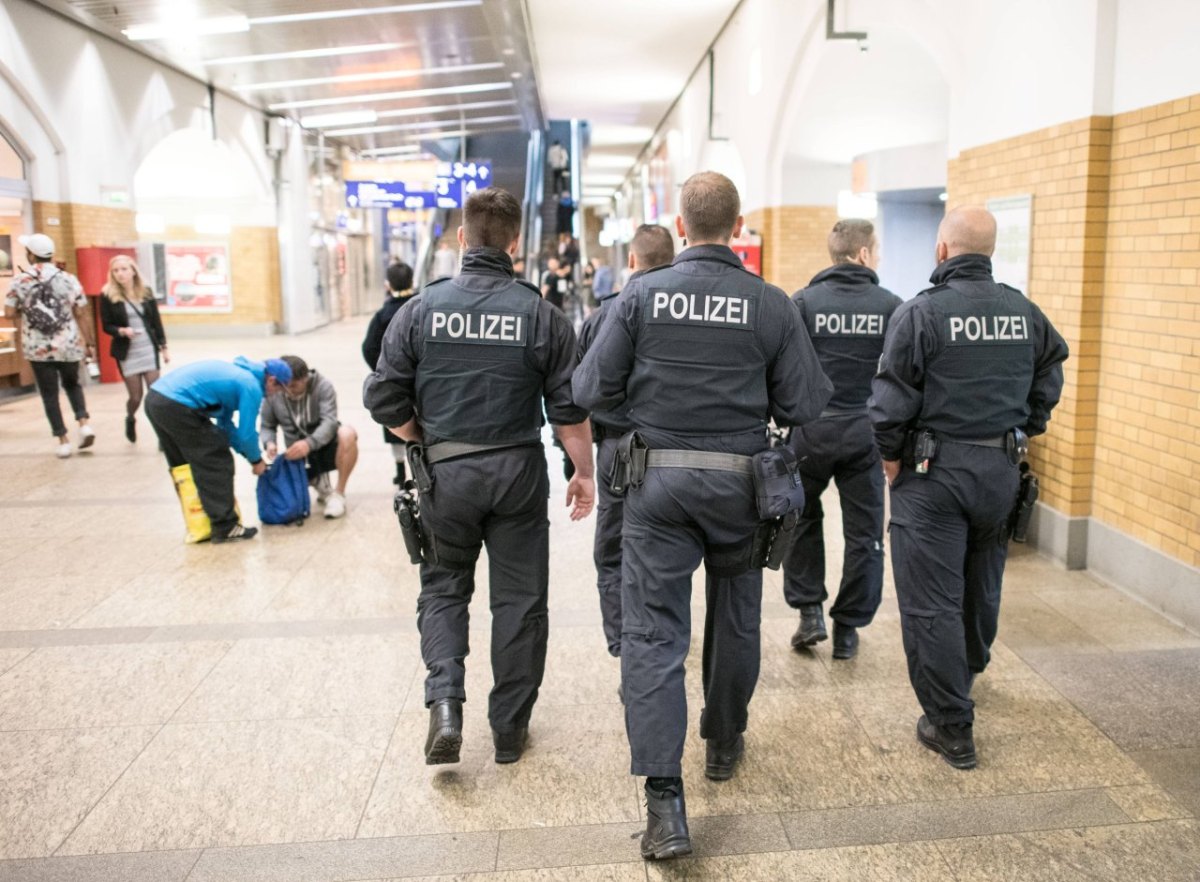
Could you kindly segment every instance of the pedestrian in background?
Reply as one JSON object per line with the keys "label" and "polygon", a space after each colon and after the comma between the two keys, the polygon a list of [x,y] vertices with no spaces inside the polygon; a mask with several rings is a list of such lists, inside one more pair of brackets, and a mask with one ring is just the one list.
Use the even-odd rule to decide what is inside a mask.
{"label": "pedestrian in background", "polygon": [[[414,276],[412,268],[403,262],[397,261],[387,268],[387,292],[385,302],[370,320],[362,345],[362,354],[370,370],[374,370],[378,362],[385,333],[393,317],[414,295],[413,282]],[[382,431],[384,442],[391,447],[396,469],[395,484],[402,487],[407,478],[406,469],[406,457],[407,445],[384,427]]]}
{"label": "pedestrian in background", "polygon": [[131,443],[136,442],[136,414],[146,390],[160,377],[161,363],[170,361],[165,334],[153,291],[145,285],[136,262],[127,255],[117,255],[110,260],[108,279],[100,298],[101,327],[112,339],[110,353],[117,363],[127,390],[125,436]]}

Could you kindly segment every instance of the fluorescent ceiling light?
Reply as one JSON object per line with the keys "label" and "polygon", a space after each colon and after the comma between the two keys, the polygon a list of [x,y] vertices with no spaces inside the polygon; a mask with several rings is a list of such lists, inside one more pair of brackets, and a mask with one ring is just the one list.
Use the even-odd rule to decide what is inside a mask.
{"label": "fluorescent ceiling light", "polygon": [[[455,124],[456,120],[437,120],[399,125],[375,126],[331,130],[326,133],[335,137],[417,130],[429,128],[437,128]],[[511,121],[522,119],[519,115],[466,118],[463,122],[470,124],[486,124]]]}
{"label": "fluorescent ceiling light", "polygon": [[467,65],[403,70],[381,71],[325,77],[268,82],[233,86],[234,90],[240,92],[250,92],[331,84],[340,84],[400,79],[431,75],[474,72],[499,68],[504,66],[498,62]]}
{"label": "fluorescent ceiling light", "polygon": [[496,108],[517,105],[516,101],[512,99],[507,100],[476,102],[463,104],[445,105],[430,107],[426,106],[383,111],[379,111],[377,115],[379,119],[388,118],[430,115],[445,112],[453,112],[480,109]]}
{"label": "fluorescent ceiling light", "polygon": [[313,49],[218,58],[203,61],[204,66],[216,66],[238,64],[249,64],[261,62],[280,60],[314,58],[383,52],[400,48],[405,44],[397,43],[376,43],[362,45]]}
{"label": "fluorescent ceiling light", "polygon": [[482,0],[442,0],[442,2],[426,2],[374,7],[357,7],[345,9],[258,17],[249,19],[252,25],[277,24],[400,13],[410,13],[478,6],[482,5]]}
{"label": "fluorescent ceiling light", "polygon": [[352,96],[285,102],[269,105],[270,110],[295,109],[322,106],[332,106],[368,102],[391,101],[451,94],[467,94],[508,89],[513,89],[512,82],[497,82],[411,90],[386,93],[370,93]]}
{"label": "fluorescent ceiling light", "polygon": [[131,26],[121,32],[132,41],[141,41],[162,39],[173,36],[203,36],[248,32],[252,23],[245,15],[235,15],[197,19],[191,18],[170,19],[158,22]]}
{"label": "fluorescent ceiling light", "polygon": [[590,153],[586,161],[586,167],[591,168],[626,169],[632,165],[636,159],[634,155],[614,154]]}
{"label": "fluorescent ceiling light", "polygon": [[419,144],[409,144],[386,148],[381,148],[374,150],[368,152],[373,156],[383,156],[397,154],[407,154],[420,152],[421,148]]}
{"label": "fluorescent ceiling light", "polygon": [[[469,129],[450,131],[431,132],[401,136],[402,140],[410,142],[419,142],[449,138],[458,138],[509,130],[514,127],[508,127],[492,128],[487,130]],[[383,155],[398,149],[394,146],[385,148],[373,148],[360,151],[364,156],[374,156]]]}
{"label": "fluorescent ceiling light", "polygon": [[654,130],[648,127],[642,126],[607,124],[593,125],[590,141],[592,147],[624,145],[643,145],[653,136]]}
{"label": "fluorescent ceiling light", "polygon": [[622,183],[625,179],[625,175],[617,173],[598,174],[590,173],[583,174],[583,183],[584,187],[590,187],[594,185],[617,185]]}
{"label": "fluorescent ceiling light", "polygon": [[377,115],[375,111],[368,109],[356,110],[306,116],[300,117],[300,124],[306,128],[322,128],[334,126],[347,126],[359,124],[371,124],[377,121]]}

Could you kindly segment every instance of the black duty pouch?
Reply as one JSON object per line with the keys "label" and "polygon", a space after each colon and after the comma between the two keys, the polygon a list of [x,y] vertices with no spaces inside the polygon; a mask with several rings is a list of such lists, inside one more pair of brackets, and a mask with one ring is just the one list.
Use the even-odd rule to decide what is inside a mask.
{"label": "black duty pouch", "polygon": [[767,449],[752,457],[752,473],[758,513],[761,520],[768,521],[783,517],[790,512],[803,509],[805,500],[797,459],[791,448],[785,445]]}
{"label": "black duty pouch", "polygon": [[1025,432],[1019,428],[1012,428],[1005,435],[1005,450],[1011,464],[1015,466],[1020,464],[1028,454],[1029,444],[1029,439]]}
{"label": "black duty pouch", "polygon": [[433,477],[425,455],[425,451],[422,445],[409,443],[407,447],[407,457],[410,470],[416,488],[419,493],[427,493],[433,488]]}
{"label": "black duty pouch", "polygon": [[620,438],[614,459],[612,471],[608,478],[610,491],[617,496],[623,496],[629,487],[639,488],[643,482],[646,470],[647,448],[636,432],[629,432]]}
{"label": "black duty pouch", "polygon": [[939,447],[937,436],[929,429],[919,429],[909,433],[906,439],[905,452],[905,458],[906,464],[910,464],[916,474],[927,474],[931,464],[936,458]]}

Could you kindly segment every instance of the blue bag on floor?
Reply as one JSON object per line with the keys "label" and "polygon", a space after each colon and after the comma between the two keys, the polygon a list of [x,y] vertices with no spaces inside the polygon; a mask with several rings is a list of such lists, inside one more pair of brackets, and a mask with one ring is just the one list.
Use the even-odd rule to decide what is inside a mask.
{"label": "blue bag on floor", "polygon": [[306,468],[303,460],[289,460],[280,455],[259,478],[257,489],[257,500],[260,519],[265,524],[300,524],[310,515],[310,503]]}

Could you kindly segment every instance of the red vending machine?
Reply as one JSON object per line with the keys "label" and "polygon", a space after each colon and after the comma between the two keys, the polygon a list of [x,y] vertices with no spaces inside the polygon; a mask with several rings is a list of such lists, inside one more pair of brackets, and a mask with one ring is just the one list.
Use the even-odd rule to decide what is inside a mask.
{"label": "red vending machine", "polygon": [[744,266],[749,272],[762,276],[762,238],[759,234],[744,233],[740,237],[731,241],[730,247],[742,261]]}
{"label": "red vending machine", "polygon": [[114,256],[122,255],[137,259],[134,247],[111,247],[93,246],[76,249],[77,275],[92,308],[98,345],[97,359],[100,366],[100,382],[113,384],[122,380],[116,360],[111,357],[111,337],[100,328],[100,308],[99,299],[108,280],[109,263]]}

